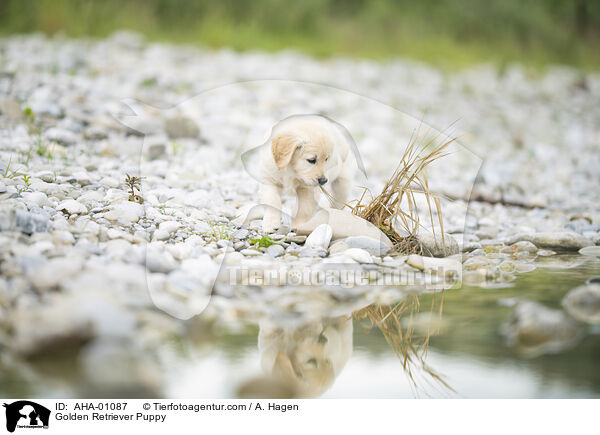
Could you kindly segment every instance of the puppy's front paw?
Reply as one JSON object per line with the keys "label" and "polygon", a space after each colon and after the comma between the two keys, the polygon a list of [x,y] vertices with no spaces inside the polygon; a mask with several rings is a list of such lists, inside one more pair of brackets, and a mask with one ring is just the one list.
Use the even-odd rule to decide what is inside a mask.
{"label": "puppy's front paw", "polygon": [[274,233],[278,228],[280,224],[281,223],[274,219],[263,219],[262,225],[262,229],[264,233]]}
{"label": "puppy's front paw", "polygon": [[292,231],[294,231],[306,221],[306,219],[302,219],[294,218],[293,220],[292,218],[292,223],[291,227]]}

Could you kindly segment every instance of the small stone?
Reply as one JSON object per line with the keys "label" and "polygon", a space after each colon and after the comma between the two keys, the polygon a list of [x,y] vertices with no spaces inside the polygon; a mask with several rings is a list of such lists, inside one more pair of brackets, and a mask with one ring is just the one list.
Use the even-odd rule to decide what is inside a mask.
{"label": "small stone", "polygon": [[483,249],[487,252],[498,252],[505,247],[504,243],[502,241],[495,239],[492,239],[488,240],[481,240],[480,243]]}
{"label": "small stone", "polygon": [[217,241],[217,247],[221,248],[225,248],[229,246],[232,243],[228,240],[222,239]]}
{"label": "small stone", "polygon": [[529,241],[520,241],[513,244],[507,247],[501,249],[501,253],[510,253],[525,252],[531,254],[537,253],[538,249],[535,244]]}
{"label": "small stone", "polygon": [[244,249],[240,251],[240,253],[246,256],[259,256],[263,255],[263,253],[255,249]]}
{"label": "small stone", "polygon": [[224,263],[227,265],[236,265],[240,263],[244,258],[244,255],[239,252],[230,252],[225,255],[224,259]]}
{"label": "small stone", "polygon": [[30,212],[23,210],[12,210],[9,214],[8,218],[4,218],[0,212],[0,229],[7,230],[13,230],[17,229],[26,234],[32,234],[38,232],[47,232],[50,227],[50,216],[45,210],[39,209],[35,212]]}
{"label": "small stone", "polygon": [[69,215],[77,214],[81,214],[83,215],[88,213],[87,208],[82,204],[77,201],[72,199],[67,200],[63,201],[58,205],[57,210],[61,211],[62,210],[66,211]]}
{"label": "small stone", "polygon": [[167,147],[166,138],[159,136],[146,136],[144,140],[144,144],[146,148],[148,157],[150,160],[154,160],[159,159],[166,157],[167,153]]}
{"label": "small stone", "polygon": [[481,255],[477,255],[469,258],[463,263],[465,270],[491,269],[495,268],[494,262],[490,259],[485,256]]}
{"label": "small stone", "polygon": [[37,173],[36,172],[36,177],[47,183],[52,183],[54,182],[56,178],[56,174],[50,171],[41,171]]}
{"label": "small stone", "polygon": [[498,230],[496,227],[492,226],[481,226],[475,233],[475,234],[479,239],[483,240],[490,239],[494,239],[498,234]]}
{"label": "small stone", "polygon": [[329,250],[329,254],[331,255],[338,254],[350,248],[348,244],[343,241],[337,241],[330,246]]}
{"label": "small stone", "polygon": [[[166,246],[168,251],[172,254],[174,258],[181,261],[187,259],[195,249],[201,249],[199,248],[192,248],[191,244],[185,243],[177,243],[173,244],[169,244]],[[197,251],[200,252],[202,251]]]}
{"label": "small stone", "polygon": [[358,248],[351,248],[344,251],[343,255],[348,257],[359,263],[368,264],[373,263],[373,259],[370,254],[366,250]]}
{"label": "small stone", "polygon": [[600,324],[600,283],[591,283],[577,287],[568,292],[566,296],[563,299],[562,303],[568,313],[578,320],[587,323],[596,325]]}
{"label": "small stone", "polygon": [[180,222],[174,221],[167,221],[160,223],[158,228],[161,230],[168,232],[170,234],[172,234],[182,226]]}
{"label": "small stone", "polygon": [[122,225],[130,225],[133,223],[138,221],[144,214],[144,206],[136,202],[124,200],[112,205],[107,213],[104,214],[104,218],[110,221],[118,223]]}
{"label": "small stone", "polygon": [[111,188],[117,188],[122,184],[116,178],[110,177],[102,177],[104,178],[100,179],[100,184]]}
{"label": "small stone", "polygon": [[537,250],[537,255],[543,257],[551,256],[556,254],[556,252],[551,250],[539,250],[538,252]]}
{"label": "small stone", "polygon": [[542,232],[533,234],[517,235],[512,242],[523,241],[529,241],[540,248],[562,250],[578,250],[585,247],[593,245],[593,242],[574,232],[570,231],[563,232]]}
{"label": "small stone", "polygon": [[589,246],[583,248],[579,250],[580,255],[593,256],[600,257],[600,246]]}
{"label": "small stone", "polygon": [[307,238],[305,242],[305,246],[310,248],[326,250],[331,240],[333,233],[331,226],[327,224],[321,224],[316,227],[310,234]]}
{"label": "small stone", "polygon": [[36,205],[39,207],[50,206],[53,204],[49,200],[46,194],[42,192],[26,192],[22,194],[25,201]]}
{"label": "small stone", "polygon": [[327,255],[327,251],[324,249],[319,247],[315,248],[306,245],[299,249],[298,253],[299,257],[324,257]]}
{"label": "small stone", "polygon": [[385,241],[381,241],[371,237],[365,236],[352,236],[339,240],[344,243],[351,248],[357,248],[361,249],[366,250],[369,254],[377,256],[384,256],[389,252],[391,248]]}
{"label": "small stone", "polygon": [[35,116],[39,118],[41,116],[53,118],[58,119],[64,117],[64,110],[62,106],[55,100],[51,100],[41,101],[32,101],[30,106]]}
{"label": "small stone", "polygon": [[209,233],[212,229],[210,225],[208,223],[200,221],[201,222],[197,222],[194,226],[194,230],[197,232],[202,234]]}
{"label": "small stone", "polygon": [[341,239],[353,236],[365,236],[380,240],[387,245],[392,246],[392,244],[388,237],[378,228],[366,220],[359,217],[353,214],[348,210],[328,209],[322,209],[317,212],[306,222],[298,226],[295,230],[298,234],[305,235],[313,232],[319,225],[326,224],[330,225],[334,239]]}
{"label": "small stone", "polygon": [[170,234],[167,230],[161,229],[157,229],[153,234],[153,240],[160,241],[164,241],[169,239],[170,238]]}
{"label": "small stone", "polygon": [[92,184],[92,181],[88,173],[83,171],[79,171],[72,174],[72,176],[80,186],[86,186]]}
{"label": "small stone", "polygon": [[167,133],[168,137],[173,139],[180,138],[195,138],[199,137],[199,129],[196,123],[192,119],[185,116],[181,115],[165,119],[165,132]]}
{"label": "small stone", "polygon": [[297,244],[293,242],[286,248],[286,253],[291,254],[295,254],[297,255],[299,253],[303,246]]}
{"label": "small stone", "polygon": [[284,254],[285,250],[282,246],[278,244],[274,244],[274,245],[269,246],[266,251],[267,255],[270,255],[271,257],[276,258]]}
{"label": "small stone", "polygon": [[106,233],[108,238],[112,240],[117,239],[123,239],[129,241],[133,240],[131,234],[127,233],[124,231],[113,228],[109,228]]}
{"label": "small stone", "polygon": [[517,304],[513,313],[506,324],[502,326],[502,331],[507,338],[509,345],[514,346],[527,356],[533,357],[545,354],[559,353],[574,346],[583,337],[583,331],[577,322],[560,310],[553,310],[535,302],[527,301],[522,301]]}
{"label": "small stone", "polygon": [[536,266],[534,264],[528,263],[518,262],[516,263],[515,264],[515,272],[522,273],[527,273],[536,270]]}
{"label": "small stone", "polygon": [[249,231],[245,229],[238,229],[231,234],[231,236],[233,239],[242,240],[247,239],[249,234]]}
{"label": "small stone", "polygon": [[177,268],[177,263],[173,257],[169,252],[162,251],[155,247],[148,247],[146,255],[146,265],[147,269],[151,272],[162,273],[167,273]]}
{"label": "small stone", "polygon": [[322,264],[333,264],[337,265],[344,264],[349,264],[356,265],[357,263],[356,261],[351,258],[347,256],[342,252],[342,253],[337,254],[323,259]]}
{"label": "small stone", "polygon": [[516,268],[515,264],[514,262],[509,260],[505,260],[498,266],[500,270],[504,271],[505,272],[514,272]]}
{"label": "small stone", "polygon": [[57,127],[53,127],[46,130],[45,135],[46,139],[50,141],[54,141],[64,145],[74,145],[78,139],[76,134],[69,130]]}
{"label": "small stone", "polygon": [[75,239],[72,233],[66,230],[62,231],[58,231],[53,234],[54,239],[57,244],[69,245],[73,245],[75,243]]}
{"label": "small stone", "polygon": [[417,241],[421,244],[423,251],[423,255],[435,257],[446,257],[452,255],[458,254],[460,250],[458,243],[450,234],[445,234],[443,238],[440,233],[436,233],[434,237],[433,233],[427,232],[422,232],[417,235]]}
{"label": "small stone", "polygon": [[285,240],[287,241],[287,242],[300,244],[305,243],[306,239],[307,241],[307,236],[302,236],[296,235],[290,236],[288,235]]}
{"label": "small stone", "polygon": [[95,206],[99,204],[103,201],[105,196],[102,190],[88,190],[77,198],[78,201],[85,205],[89,207]]}
{"label": "small stone", "polygon": [[446,276],[456,274],[460,274],[462,267],[461,263],[457,260],[452,258],[445,258],[425,257],[414,254],[408,256],[406,263],[415,268],[420,270],[433,272],[439,275],[444,275]]}
{"label": "small stone", "polygon": [[462,248],[462,252],[468,252],[476,250],[481,250],[482,246],[481,243],[477,242],[467,242],[469,243],[465,243]]}
{"label": "small stone", "polygon": [[105,129],[99,126],[92,125],[84,130],[84,137],[89,140],[100,140],[105,139],[109,136],[108,135]]}

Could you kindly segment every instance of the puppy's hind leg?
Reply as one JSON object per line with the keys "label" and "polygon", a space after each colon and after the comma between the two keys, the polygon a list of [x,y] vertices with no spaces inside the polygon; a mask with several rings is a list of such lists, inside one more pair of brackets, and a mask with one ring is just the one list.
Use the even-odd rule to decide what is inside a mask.
{"label": "puppy's hind leg", "polygon": [[351,185],[351,182],[348,178],[340,177],[334,181],[331,185],[332,192],[331,193],[334,199],[332,207],[338,209],[343,209],[348,202]]}
{"label": "puppy's hind leg", "polygon": [[262,228],[265,233],[273,233],[281,224],[281,194],[282,189],[278,186],[267,184],[261,184],[259,190],[260,204],[264,206],[264,214]]}

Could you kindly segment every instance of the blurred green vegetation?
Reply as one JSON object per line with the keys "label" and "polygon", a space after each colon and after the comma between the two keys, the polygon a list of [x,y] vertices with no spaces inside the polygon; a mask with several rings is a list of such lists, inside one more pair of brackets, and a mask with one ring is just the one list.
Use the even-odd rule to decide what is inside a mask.
{"label": "blurred green vegetation", "polygon": [[1,0],[0,5],[0,33],[7,34],[41,31],[50,35],[61,31],[71,36],[104,36],[117,29],[126,28],[143,33],[151,40],[192,43],[214,47],[230,47],[237,50],[260,49],[271,51],[292,48],[316,56],[342,55],[380,59],[402,56],[421,60],[441,66],[455,68],[483,61],[491,61],[500,65],[515,61],[535,66],[562,63],[595,70],[600,64],[600,0],[307,0],[303,1],[267,0],[242,1],[238,0]]}

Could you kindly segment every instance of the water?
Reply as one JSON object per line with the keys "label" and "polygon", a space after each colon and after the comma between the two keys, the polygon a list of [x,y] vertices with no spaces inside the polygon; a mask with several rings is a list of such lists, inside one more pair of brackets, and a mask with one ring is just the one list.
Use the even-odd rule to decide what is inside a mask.
{"label": "water", "polygon": [[[251,310],[222,310],[218,319],[204,320],[200,317],[186,324],[186,333],[164,342],[156,349],[156,354],[141,357],[156,360],[161,382],[159,389],[153,392],[135,391],[136,395],[155,395],[179,398],[219,398],[269,396],[287,397],[300,395],[329,398],[403,398],[426,397],[507,398],[577,398],[600,397],[600,327],[583,326],[584,337],[557,353],[533,356],[514,346],[509,346],[502,329],[518,300],[531,300],[553,309],[562,309],[560,301],[569,290],[600,273],[600,259],[578,255],[560,255],[536,260],[537,270],[521,275],[508,286],[484,288],[466,286],[436,294],[411,295],[398,308],[402,313],[391,317],[388,306],[369,305],[363,301],[351,315],[333,309],[344,304],[314,302],[315,294],[306,294],[307,312],[316,311],[314,307],[326,307],[325,311],[307,318],[298,312],[287,315],[274,311],[272,316],[257,315]],[[87,382],[78,367],[78,348],[55,356],[21,363],[4,356],[0,387],[3,396],[62,396],[83,395],[81,384]],[[372,315],[387,316],[388,338],[365,318],[364,306],[370,306]],[[410,355],[411,381],[399,355]],[[276,372],[275,378],[265,376],[265,371]],[[404,337],[393,336],[400,330]],[[429,373],[439,374],[439,381]]]}
{"label": "water", "polygon": [[[582,256],[563,255],[538,259],[536,271],[521,275],[510,287],[498,288],[465,287],[444,292],[442,314],[438,316],[442,295],[420,295],[415,313],[425,313],[423,327],[439,330],[439,334],[431,337],[425,358],[426,364],[440,374],[451,389],[437,382],[421,370],[415,370],[416,382],[410,381],[397,354],[378,329],[361,326],[365,323],[353,318],[352,354],[332,385],[322,396],[328,398],[356,398],[469,397],[473,398],[600,397],[600,373],[597,369],[600,358],[600,328],[586,327],[585,337],[571,348],[559,353],[529,357],[518,349],[508,346],[506,338],[501,332],[502,326],[512,314],[514,303],[519,300],[531,300],[552,308],[560,309],[560,301],[569,290],[600,273],[600,261]],[[169,381],[167,395],[178,397],[235,397],[248,380],[261,377],[261,356],[257,346],[258,326],[251,323],[235,333],[222,334],[210,351],[190,349]],[[435,315],[429,315],[433,301]]]}

